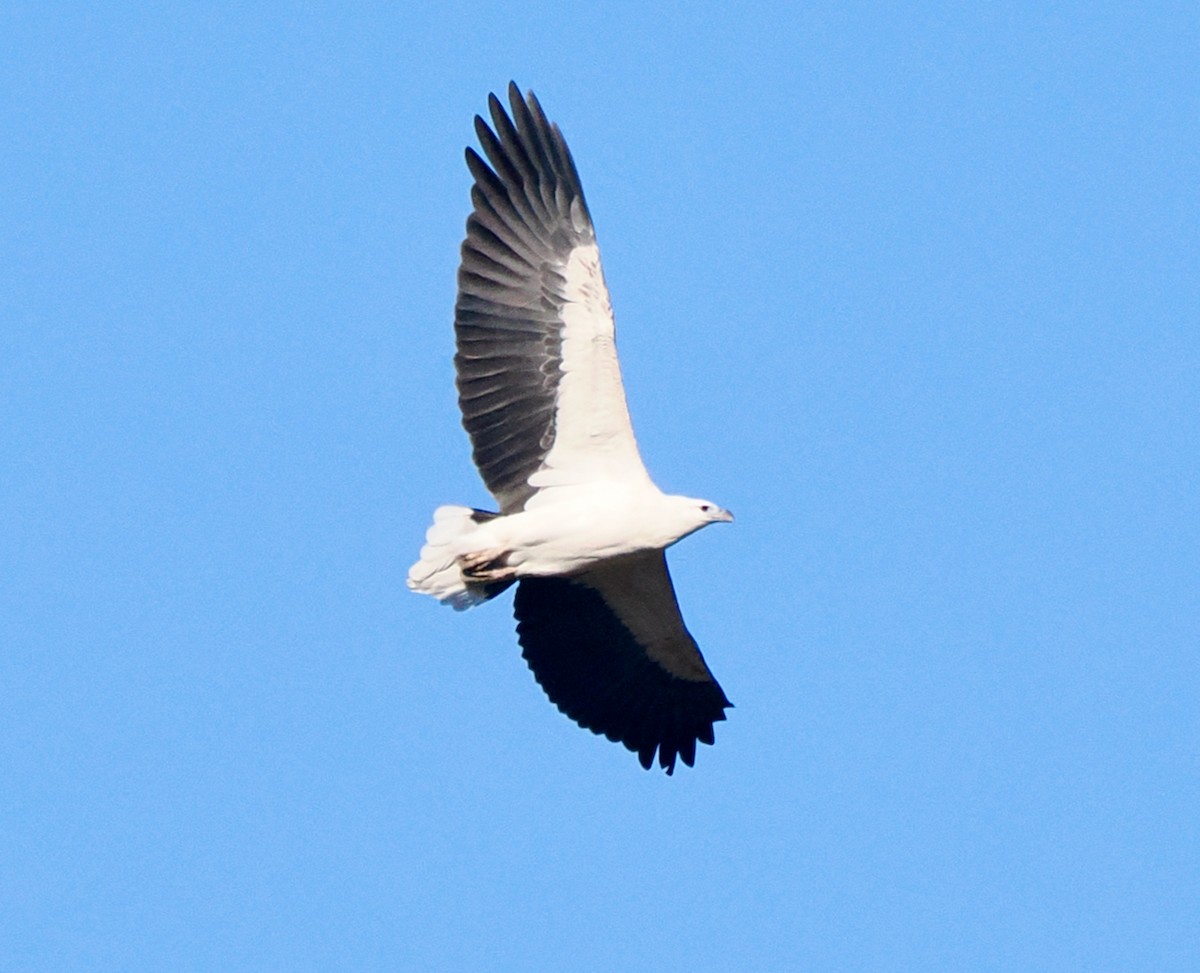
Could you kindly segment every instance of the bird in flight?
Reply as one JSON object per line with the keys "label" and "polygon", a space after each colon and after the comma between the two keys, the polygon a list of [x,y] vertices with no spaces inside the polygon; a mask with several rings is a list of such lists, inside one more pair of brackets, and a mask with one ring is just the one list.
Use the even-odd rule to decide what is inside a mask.
{"label": "bird in flight", "polygon": [[450,504],[437,508],[418,561],[409,571],[408,587],[461,610],[482,603],[516,583],[514,611],[523,656],[551,702],[579,725],[627,746],[648,770],[655,760],[670,775],[678,759],[692,767],[698,742],[714,743],[713,727],[730,705],[682,620],[665,557],[665,549],[708,524],[733,521],[729,512],[711,501],[662,493],[647,475],[634,438],[616,354],[614,322],[592,221],[572,156],[557,125],[549,123],[536,97],[509,84],[510,117],[495,94],[488,97],[492,126],[476,115],[475,130],[486,160],[469,147],[465,158],[474,181],[459,270],[455,316],[457,389],[462,418],[480,475],[499,506],[499,513]]}

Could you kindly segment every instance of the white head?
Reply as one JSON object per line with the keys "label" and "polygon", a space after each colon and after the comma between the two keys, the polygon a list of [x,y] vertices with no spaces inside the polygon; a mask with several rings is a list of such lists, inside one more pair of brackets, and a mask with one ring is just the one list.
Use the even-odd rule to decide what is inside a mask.
{"label": "white head", "polygon": [[710,501],[682,496],[665,496],[666,507],[662,525],[664,534],[668,535],[664,545],[670,545],[709,524],[720,522],[733,522],[733,514]]}

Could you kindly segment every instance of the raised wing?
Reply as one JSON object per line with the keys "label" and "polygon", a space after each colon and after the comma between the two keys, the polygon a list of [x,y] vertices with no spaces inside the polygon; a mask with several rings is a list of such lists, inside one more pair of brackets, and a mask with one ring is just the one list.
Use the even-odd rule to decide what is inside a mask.
{"label": "raised wing", "polygon": [[519,584],[514,603],[522,652],[535,677],[553,703],[579,725],[627,746],[649,770],[657,750],[660,764],[670,775],[678,757],[692,767],[697,742],[714,743],[713,723],[725,719],[724,710],[732,705],[713,677],[681,617],[663,552],[650,552],[613,560],[574,578],[525,578]]}
{"label": "raised wing", "polygon": [[480,474],[505,514],[520,510],[536,491],[529,477],[549,468],[556,483],[608,478],[647,477],[634,440],[616,355],[613,318],[591,220],[573,160],[558,127],[549,123],[532,92],[524,99],[514,83],[509,85],[511,120],[494,94],[488,98],[494,131],[477,115],[474,127],[488,162],[468,147],[466,161],[475,181],[459,271],[455,321],[457,352],[455,359],[460,407]]}

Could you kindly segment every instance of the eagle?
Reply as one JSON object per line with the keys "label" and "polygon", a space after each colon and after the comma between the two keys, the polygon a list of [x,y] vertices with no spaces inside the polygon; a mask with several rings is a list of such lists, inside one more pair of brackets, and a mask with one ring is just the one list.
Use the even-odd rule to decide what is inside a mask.
{"label": "eagle", "polygon": [[670,775],[678,759],[692,767],[698,742],[713,744],[713,726],[731,705],[682,619],[665,556],[665,549],[709,524],[733,521],[731,513],[711,501],[663,493],[648,476],[634,437],[616,351],[614,321],[592,220],[575,164],[558,126],[549,122],[535,95],[509,83],[510,116],[494,93],[489,96],[490,125],[477,114],[474,128],[484,155],[466,148],[466,163],[474,180],[457,281],[455,328],[458,402],[476,466],[499,511],[449,504],[436,509],[418,560],[408,572],[408,587],[461,610],[486,602],[515,583],[514,612],[522,655],[551,702],[577,724],[633,750],[646,770],[657,762]]}

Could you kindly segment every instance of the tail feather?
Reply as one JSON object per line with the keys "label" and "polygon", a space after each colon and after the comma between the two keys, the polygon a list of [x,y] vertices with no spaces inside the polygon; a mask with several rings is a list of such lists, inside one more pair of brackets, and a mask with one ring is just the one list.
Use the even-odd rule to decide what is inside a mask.
{"label": "tail feather", "polygon": [[464,581],[457,558],[470,550],[469,536],[484,522],[498,515],[464,506],[444,505],[435,510],[433,523],[429,528],[418,561],[409,569],[407,583],[410,590],[430,595],[460,611],[467,609],[490,599],[507,588],[511,582],[485,583],[468,583]]}

